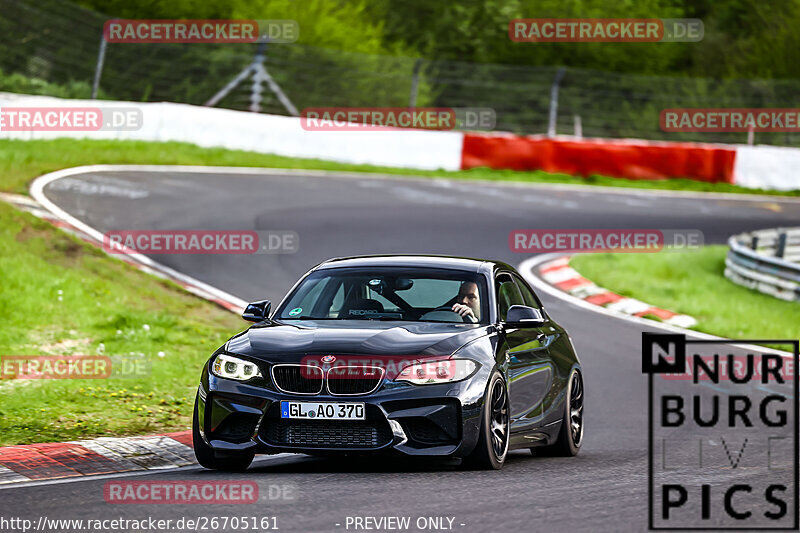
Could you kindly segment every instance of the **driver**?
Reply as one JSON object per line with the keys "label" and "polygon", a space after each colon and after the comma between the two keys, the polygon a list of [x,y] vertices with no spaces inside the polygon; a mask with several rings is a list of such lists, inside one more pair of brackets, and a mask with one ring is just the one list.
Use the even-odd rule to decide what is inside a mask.
{"label": "driver", "polygon": [[477,323],[480,319],[480,304],[478,286],[476,282],[466,281],[461,284],[456,300],[451,309],[462,317]]}

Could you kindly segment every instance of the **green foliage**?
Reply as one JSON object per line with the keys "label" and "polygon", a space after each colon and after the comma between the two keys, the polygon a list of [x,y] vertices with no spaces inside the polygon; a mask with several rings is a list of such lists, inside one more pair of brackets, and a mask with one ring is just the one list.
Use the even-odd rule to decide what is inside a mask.
{"label": "green foliage", "polygon": [[0,92],[6,92],[35,95],[44,95],[65,98],[89,98],[91,95],[91,86],[87,82],[81,81],[71,81],[61,84],[49,82],[42,79],[28,77],[22,74],[18,73],[7,74],[0,68]]}
{"label": "green foliage", "polygon": [[[81,4],[110,15],[131,18],[290,18],[298,21],[301,28],[300,43],[354,52],[417,56],[432,59],[537,66],[559,65],[618,72],[740,78],[797,78],[800,60],[800,2],[796,0],[591,0],[458,0],[451,2],[432,2],[428,0],[361,0],[350,2],[343,0],[249,0],[220,1],[178,0],[131,3],[126,0],[81,0]],[[699,43],[514,43],[507,36],[508,22],[515,18],[701,18],[705,26],[705,39]]]}
{"label": "green foliage", "polygon": [[[458,2],[429,2],[425,0],[407,0],[399,3],[386,0],[371,3],[371,12],[384,24],[388,40],[412,46],[419,54],[429,58],[525,65],[557,65],[629,73],[751,78],[797,78],[800,61],[800,36],[795,30],[800,24],[800,3],[796,0],[780,0],[765,2],[758,0],[487,0],[466,0]],[[705,39],[698,43],[515,43],[507,37],[508,22],[515,18],[700,18],[705,24]]]}
{"label": "green foliage", "polygon": [[132,3],[127,0],[81,0],[80,4],[98,12],[114,17],[136,19],[251,19],[255,20],[278,19],[292,19],[298,22],[300,29],[299,43],[354,52],[378,54],[382,53],[403,54],[413,51],[398,41],[390,44],[384,37],[383,25],[372,16],[366,7],[371,3],[366,0],[237,0],[215,1],[183,0],[156,1],[144,3]]}
{"label": "green foliage", "polygon": [[[407,106],[416,85],[416,106],[493,108],[497,114],[496,130],[525,134],[539,134],[547,132],[551,85],[561,65],[567,68],[560,86],[557,133],[573,134],[576,117],[580,117],[586,137],[737,143],[747,142],[747,133],[665,133],[659,126],[660,111],[667,108],[720,107],[794,107],[800,84],[796,70],[800,60],[800,38],[793,28],[800,27],[800,0],[777,0],[768,4],[754,0],[465,0],[444,3],[419,0],[311,0],[153,1],[135,4],[118,0],[80,0],[94,12],[60,0],[16,0],[0,14],[0,69],[50,83],[33,88],[42,93],[84,95],[93,79],[103,25],[110,16],[133,18],[202,18],[295,19],[301,32],[296,44],[271,44],[266,47],[264,66],[297,108],[344,106]],[[259,44],[140,44],[120,43],[108,45],[100,88],[108,99],[131,101],[168,101],[202,105],[253,61]],[[524,18],[605,17],[644,18],[700,18],[705,24],[705,39],[697,43],[516,43],[508,38],[509,20]],[[245,79],[215,105],[249,111],[253,94],[260,94],[260,112],[276,114],[289,113],[272,92]],[[800,146],[798,133],[758,132],[755,143]],[[28,82],[17,77],[12,83],[26,91]]]}

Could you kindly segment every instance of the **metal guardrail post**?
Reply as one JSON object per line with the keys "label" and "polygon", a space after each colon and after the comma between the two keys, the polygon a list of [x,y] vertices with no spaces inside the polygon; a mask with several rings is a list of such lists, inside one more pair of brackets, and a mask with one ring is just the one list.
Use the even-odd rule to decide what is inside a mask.
{"label": "metal guardrail post", "polygon": [[551,96],[549,114],[548,133],[546,134],[550,137],[555,137],[557,127],[556,125],[558,109],[558,102],[560,85],[565,73],[565,67],[560,67],[557,72],[551,87]]}
{"label": "metal guardrail post", "polygon": [[99,89],[99,85],[102,73],[107,43],[103,33],[101,39],[93,82],[91,94],[91,99],[96,99]]}
{"label": "metal guardrail post", "polygon": [[758,242],[758,236],[756,235],[752,235],[751,240],[751,244],[750,248],[753,250],[757,250]]}
{"label": "metal guardrail post", "polygon": [[421,69],[422,63],[422,59],[418,58],[415,62],[413,67],[411,84],[409,100],[409,108],[415,108],[417,100],[418,94],[419,74]]}
{"label": "metal guardrail post", "polygon": [[573,118],[574,118],[574,136],[578,138],[582,138],[583,137],[582,126],[582,121],[581,116],[576,114]]}
{"label": "metal guardrail post", "polygon": [[779,258],[784,258],[785,254],[786,247],[787,241],[787,234],[785,231],[778,234],[778,239],[777,243],[775,256]]}

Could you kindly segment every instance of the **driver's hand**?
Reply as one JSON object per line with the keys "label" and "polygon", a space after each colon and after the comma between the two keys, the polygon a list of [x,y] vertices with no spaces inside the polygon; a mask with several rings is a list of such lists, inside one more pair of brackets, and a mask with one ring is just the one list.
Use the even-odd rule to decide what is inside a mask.
{"label": "driver's hand", "polygon": [[477,318],[475,316],[471,308],[464,304],[457,303],[452,306],[452,311],[458,314],[462,317],[467,317],[474,322],[477,322]]}

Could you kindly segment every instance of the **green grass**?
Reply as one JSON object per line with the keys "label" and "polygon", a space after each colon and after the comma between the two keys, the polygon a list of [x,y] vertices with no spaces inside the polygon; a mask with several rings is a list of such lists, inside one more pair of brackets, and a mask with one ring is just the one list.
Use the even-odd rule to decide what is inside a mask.
{"label": "green grass", "polygon": [[144,362],[144,373],[132,378],[66,380],[0,380],[0,445],[68,440],[103,435],[142,434],[188,428],[200,369],[211,352],[245,324],[229,312],[193,296],[176,285],[141,272],[60,231],[40,219],[0,202],[0,315],[0,355],[96,355],[99,349],[109,356],[123,356]]}
{"label": "green grass", "polygon": [[728,338],[766,338],[797,339],[800,335],[800,303],[783,301],[733,283],[723,276],[727,246],[708,246],[696,252],[639,254],[580,254],[573,257],[570,264],[584,276],[605,288],[622,295],[632,297],[656,306],[692,316],[699,322],[693,329]]}
{"label": "green grass", "polygon": [[337,163],[319,160],[302,159],[217,148],[210,149],[184,143],[163,143],[132,141],[107,141],[64,139],[41,141],[0,140],[0,190],[25,194],[30,181],[42,174],[60,169],[89,164],[157,164],[268,167],[358,171],[440,178],[537,183],[582,184],[647,189],[679,190],[800,196],[800,190],[785,192],[753,190],[727,184],[714,184],[685,179],[646,181],[597,176],[584,178],[561,174],[552,174],[540,171],[522,172],[481,168],[464,171],[423,171]]}
{"label": "green grass", "polygon": [[[188,294],[177,286],[141,272],[56,229],[49,224],[0,202],[0,317],[0,355],[96,355],[100,349],[105,355],[134,357],[149,364],[149,375],[128,379],[64,380],[0,380],[0,445],[69,440],[104,435],[132,435],[188,428],[199,369],[214,348],[245,325],[230,313]],[[759,192],[723,184],[709,184],[687,180],[635,181],[603,177],[583,178],[539,172],[518,172],[481,169],[460,172],[420,171],[334,163],[220,149],[205,149],[189,144],[60,139],[45,141],[0,140],[0,190],[25,194],[34,177],[60,169],[89,164],[168,164],[267,167],[362,171],[477,180],[580,184],[642,188],[726,192]],[[690,257],[701,265],[703,274],[690,283],[684,275],[690,263],[676,255],[581,257],[575,263],[595,280],[621,292],[636,289],[634,296],[699,318],[702,330],[734,336],[792,336],[791,325],[799,323],[798,307],[735,286],[720,277],[723,251],[714,249]],[[713,300],[704,284],[712,285],[719,284],[719,303]],[[648,273],[645,291],[639,289],[643,271]],[[657,283],[650,283],[650,272],[657,272]],[[780,194],[800,195],[800,191]]]}

